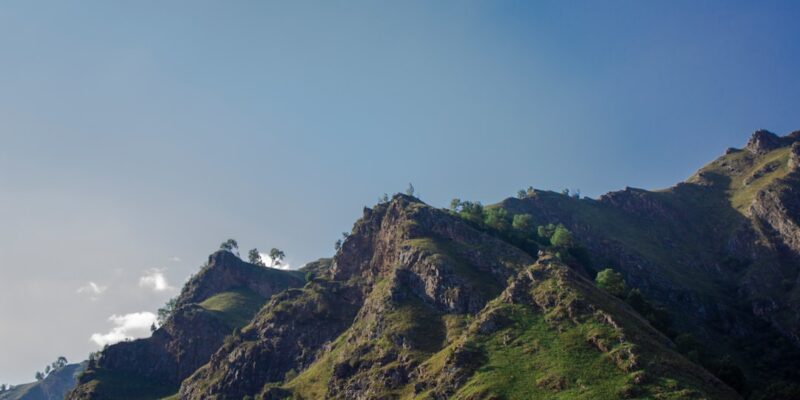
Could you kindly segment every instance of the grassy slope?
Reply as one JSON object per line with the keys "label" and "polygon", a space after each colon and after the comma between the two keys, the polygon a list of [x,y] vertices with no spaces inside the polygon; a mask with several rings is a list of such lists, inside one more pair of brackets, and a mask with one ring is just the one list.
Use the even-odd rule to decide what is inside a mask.
{"label": "grassy slope", "polygon": [[[368,353],[360,355],[357,359],[375,361],[385,351],[394,350],[399,351],[406,357],[422,362],[440,350],[446,343],[447,333],[448,321],[453,316],[445,316],[433,310],[418,298],[406,292],[404,301],[392,302],[386,313],[379,316],[380,321],[366,319],[357,321],[331,345],[331,350],[323,354],[318,360],[292,380],[285,383],[284,387],[292,391],[297,399],[313,399],[324,398],[328,392],[327,387],[332,375],[334,366],[338,362],[350,359],[356,348],[373,344],[375,345]],[[409,398],[413,393],[413,385],[409,384],[401,388],[380,392],[380,398]],[[374,301],[390,303],[388,299],[388,281],[384,280],[377,283],[371,296]],[[396,366],[395,362],[369,370],[365,373],[371,380],[380,381],[383,372]],[[373,329],[377,323],[381,325],[383,334],[374,341],[369,341],[363,334]],[[391,337],[403,337],[410,341],[412,348],[404,349],[396,348]]]}
{"label": "grassy slope", "polygon": [[[547,323],[548,319],[559,320],[554,313],[544,314],[529,307],[514,305],[493,305],[503,308],[512,322],[511,326],[487,336],[476,334],[467,327],[475,324],[475,316],[443,314],[434,310],[405,289],[406,293],[388,307],[381,316],[359,320],[333,343],[330,351],[324,352],[318,360],[296,377],[284,383],[283,387],[292,391],[295,399],[313,399],[326,397],[335,364],[348,360],[352,365],[376,360],[387,351],[392,350],[422,366],[425,375],[434,376],[443,373],[448,357],[457,345],[468,342],[485,356],[483,364],[453,398],[493,398],[526,399],[531,397],[547,399],[615,399],[630,389],[640,373],[621,370],[608,355],[589,344],[588,337],[607,337],[610,343],[620,338],[603,325],[588,321],[576,325]],[[622,325],[630,326],[638,346],[666,365],[660,372],[675,379],[659,378],[637,386],[637,390],[656,398],[696,398],[706,387],[688,377],[681,377],[681,370],[698,370],[688,360],[670,351],[649,336],[656,333],[642,333],[644,321],[620,304],[608,305],[608,295],[583,294],[581,290],[599,292],[593,288],[569,288],[554,280],[545,286],[553,296],[561,296],[563,301],[582,298],[602,308],[614,310],[618,318],[628,319]],[[356,375],[376,383],[379,398],[425,399],[431,392],[414,393],[415,380],[398,388],[380,390],[383,375],[397,364],[378,365]],[[423,247],[443,257],[452,257],[453,251],[431,239],[421,239],[405,244]],[[476,280],[491,281],[490,277],[463,263],[459,268],[460,275]],[[370,297],[378,301],[387,301],[390,282],[383,280],[376,285]],[[375,326],[381,326],[383,334],[368,343],[363,342]],[[403,337],[411,344],[410,348],[397,348],[390,337]],[[369,353],[363,354],[355,349],[372,343]],[[610,352],[621,351],[632,344],[620,344]],[[462,269],[472,268],[469,274],[463,274]]]}
{"label": "grassy slope", "polygon": [[258,311],[265,304],[265,299],[261,296],[247,289],[239,289],[217,294],[203,301],[199,305],[219,318],[233,330],[233,329],[242,327],[247,324]]}
{"label": "grassy slope", "polygon": [[[721,273],[713,268],[701,268],[718,265],[728,251],[730,235],[743,224],[750,224],[748,208],[758,192],[770,186],[780,185],[789,172],[788,163],[790,148],[786,146],[761,155],[755,155],[745,150],[731,152],[704,166],[684,184],[646,194],[669,209],[678,210],[684,220],[666,224],[644,217],[631,215],[589,199],[578,200],[550,192],[540,192],[540,196],[551,205],[555,204],[562,210],[561,215],[567,215],[579,224],[594,230],[604,237],[617,241],[625,248],[660,266],[659,271],[680,287],[688,289],[711,304],[719,303],[742,308],[746,299],[734,295],[740,281],[763,280],[761,275],[766,268],[773,272],[777,266],[785,276],[792,276],[796,266],[769,257],[743,261],[752,263],[747,269],[726,269]],[[740,358],[741,345],[726,337],[719,337],[705,344],[711,352],[731,355],[746,372],[753,368]],[[678,325],[686,319],[677,317]],[[759,240],[767,242],[762,236]]]}
{"label": "grassy slope", "polygon": [[[589,324],[574,327],[558,332],[546,323],[543,316],[521,306],[508,306],[513,326],[489,337],[478,340],[477,345],[487,356],[487,361],[454,397],[454,399],[496,396],[507,399],[551,398],[556,399],[615,399],[628,382],[626,374],[618,369],[609,358],[587,344],[586,339],[587,332],[595,327]],[[504,343],[506,335],[514,336],[513,341]]]}
{"label": "grassy slope", "polygon": [[[713,174],[728,178],[727,184],[724,189],[731,206],[740,213],[745,214],[756,193],[768,185],[785,176],[788,172],[789,147],[782,147],[760,156],[756,156],[746,151],[739,151],[725,155],[701,168],[700,173]],[[699,182],[699,174],[689,179],[689,182]],[[756,172],[763,172],[760,177],[753,176]],[[764,169],[768,166],[772,166],[771,171]]]}

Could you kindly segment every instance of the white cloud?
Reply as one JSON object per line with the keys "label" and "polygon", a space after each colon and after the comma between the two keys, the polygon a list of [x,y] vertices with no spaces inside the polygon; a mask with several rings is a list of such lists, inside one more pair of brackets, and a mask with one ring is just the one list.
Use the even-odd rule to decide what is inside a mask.
{"label": "white cloud", "polygon": [[153,268],[147,271],[144,276],[140,277],[138,286],[151,289],[155,291],[163,291],[175,289],[170,286],[166,278],[161,270]]}
{"label": "white cloud", "polygon": [[108,319],[114,325],[108,333],[95,333],[91,335],[90,340],[99,346],[109,345],[131,339],[145,337],[149,336],[151,325],[156,322],[157,318],[155,314],[150,312],[139,312],[122,315],[113,315]]}
{"label": "white cloud", "polygon": [[77,289],[76,293],[81,294],[88,294],[91,300],[97,300],[101,294],[102,294],[107,290],[107,286],[101,286],[94,282],[90,281],[88,284]]}
{"label": "white cloud", "polygon": [[177,256],[173,256],[169,258],[169,261],[176,262],[180,262],[183,260],[179,257]]}
{"label": "white cloud", "polygon": [[268,254],[264,253],[259,253],[259,255],[262,260],[266,265],[271,267],[273,268],[285,270],[290,270],[292,269],[289,263],[284,260],[285,261],[282,261],[280,265],[272,265],[272,260]]}

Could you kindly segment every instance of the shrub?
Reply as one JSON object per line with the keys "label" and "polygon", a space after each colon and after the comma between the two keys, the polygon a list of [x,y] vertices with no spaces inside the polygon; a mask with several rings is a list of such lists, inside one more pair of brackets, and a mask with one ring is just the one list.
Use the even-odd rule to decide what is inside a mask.
{"label": "shrub", "polygon": [[623,276],[619,273],[610,268],[606,268],[598,273],[595,280],[598,287],[605,290],[614,296],[621,297],[625,296],[626,292],[626,285]]}
{"label": "shrub", "polygon": [[555,229],[550,239],[551,244],[556,247],[565,248],[569,248],[573,246],[574,241],[571,232],[562,225],[558,225]]}
{"label": "shrub", "polygon": [[529,214],[518,214],[513,216],[512,226],[514,229],[523,233],[528,234],[532,233],[533,229],[533,217]]}
{"label": "shrub", "polygon": [[556,227],[555,225],[551,223],[545,226],[540,226],[537,228],[537,232],[540,237],[549,240],[553,235],[555,231]]}
{"label": "shrub", "polygon": [[159,326],[163,325],[167,320],[173,313],[175,311],[175,307],[177,303],[177,297],[173,297],[166,302],[164,306],[158,309],[157,314],[157,320]]}
{"label": "shrub", "polygon": [[484,223],[490,227],[502,232],[510,229],[511,225],[510,217],[508,213],[505,209],[500,207],[486,209],[484,219]]}

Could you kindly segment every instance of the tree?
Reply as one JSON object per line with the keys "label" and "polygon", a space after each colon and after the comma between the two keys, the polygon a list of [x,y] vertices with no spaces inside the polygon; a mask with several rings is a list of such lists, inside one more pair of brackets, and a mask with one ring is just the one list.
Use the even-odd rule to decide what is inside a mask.
{"label": "tree", "polygon": [[62,356],[60,356],[55,362],[59,369],[67,365],[68,363],[68,361],[66,357]]}
{"label": "tree", "polygon": [[285,258],[285,253],[282,251],[276,248],[272,248],[269,253],[269,256],[271,260],[271,266],[281,265],[282,260]]}
{"label": "tree", "polygon": [[450,210],[456,212],[458,212],[461,205],[461,200],[457,198],[455,198],[451,200],[450,205]]}
{"label": "tree", "polygon": [[43,380],[45,376],[44,375],[42,372],[38,371],[35,374],[35,378],[38,382],[39,381]]}
{"label": "tree", "polygon": [[415,193],[415,191],[414,187],[412,183],[409,183],[407,188],[406,189],[405,194],[413,197]]}
{"label": "tree", "polygon": [[564,248],[568,248],[572,247],[573,243],[573,238],[571,232],[562,225],[559,224],[555,229],[550,239],[552,245],[556,247]]}
{"label": "tree", "polygon": [[472,221],[476,223],[480,223],[484,222],[484,208],[480,202],[462,201],[459,206],[460,206],[459,215],[464,218],[468,220]]}
{"label": "tree", "polygon": [[548,240],[552,237],[555,231],[556,227],[555,225],[551,223],[545,226],[539,226],[537,230],[538,236]]}
{"label": "tree", "polygon": [[157,330],[157,327],[155,323],[152,323],[150,327],[150,332],[153,333]]}
{"label": "tree", "polygon": [[504,208],[498,207],[493,207],[486,210],[484,221],[487,225],[499,231],[505,231],[509,229],[510,225],[510,219],[508,213]]}
{"label": "tree", "polygon": [[606,268],[598,273],[595,280],[598,287],[605,290],[613,295],[621,298],[625,296],[626,292],[626,284],[622,275],[610,268]]}
{"label": "tree", "polygon": [[238,253],[238,244],[236,240],[232,239],[229,239],[225,241],[220,245],[220,250],[224,250],[228,251],[232,253]]}
{"label": "tree", "polygon": [[45,375],[49,375],[51,371],[51,365],[47,365],[45,368],[44,373]]}
{"label": "tree", "polygon": [[523,199],[527,197],[527,195],[526,191],[521,189],[517,193],[517,198],[519,199]]}
{"label": "tree", "polygon": [[157,321],[159,326],[162,326],[173,313],[175,309],[177,302],[177,297],[173,297],[166,302],[164,306],[158,309],[157,314]]}
{"label": "tree", "polygon": [[262,259],[259,252],[258,252],[257,248],[254,248],[248,251],[248,259],[251,264],[253,264],[261,266],[265,266],[265,264]]}
{"label": "tree", "polygon": [[334,245],[336,252],[340,251],[342,246],[342,241],[343,240],[339,239],[334,243]]}
{"label": "tree", "polygon": [[512,227],[516,230],[525,233],[529,233],[533,231],[533,217],[529,214],[518,214],[513,216]]}
{"label": "tree", "polygon": [[566,188],[561,191],[562,196],[563,195],[568,196],[570,195],[570,190]]}
{"label": "tree", "polygon": [[530,185],[527,189],[527,196],[530,197],[535,195],[535,189],[531,186]]}
{"label": "tree", "polygon": [[384,204],[389,202],[389,197],[387,193],[384,193],[379,199],[378,203],[380,204]]}

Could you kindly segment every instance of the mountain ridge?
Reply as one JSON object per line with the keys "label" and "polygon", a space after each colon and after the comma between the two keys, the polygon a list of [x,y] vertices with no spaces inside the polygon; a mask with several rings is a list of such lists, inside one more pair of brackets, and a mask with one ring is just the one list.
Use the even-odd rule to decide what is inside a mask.
{"label": "mountain ridge", "polygon": [[[177,303],[180,310],[203,309],[202,303],[233,289],[259,293],[263,306],[225,333],[220,328],[200,358],[175,377],[161,395],[184,399],[264,398],[433,399],[525,398],[525,392],[544,398],[617,398],[778,399],[800,396],[800,273],[800,131],[782,137],[761,129],[755,132],[743,149],[730,149],[680,184],[658,191],[628,188],[591,199],[532,189],[493,205],[455,201],[452,210],[436,209],[409,195],[400,194],[365,210],[332,259],[321,259],[298,272],[239,273],[264,268],[248,264],[233,270],[205,268],[187,283]],[[105,349],[97,366],[91,366],[69,398],[108,398],[109,394],[92,387],[92,376],[113,364],[124,343]],[[597,274],[610,266],[621,274],[625,291],[614,295],[591,283]],[[177,315],[153,337],[192,325]],[[216,264],[233,265],[242,261],[225,251],[211,256],[228,260]],[[137,357],[150,363],[164,355],[139,352]],[[145,368],[149,380],[162,378],[163,370]]]}

